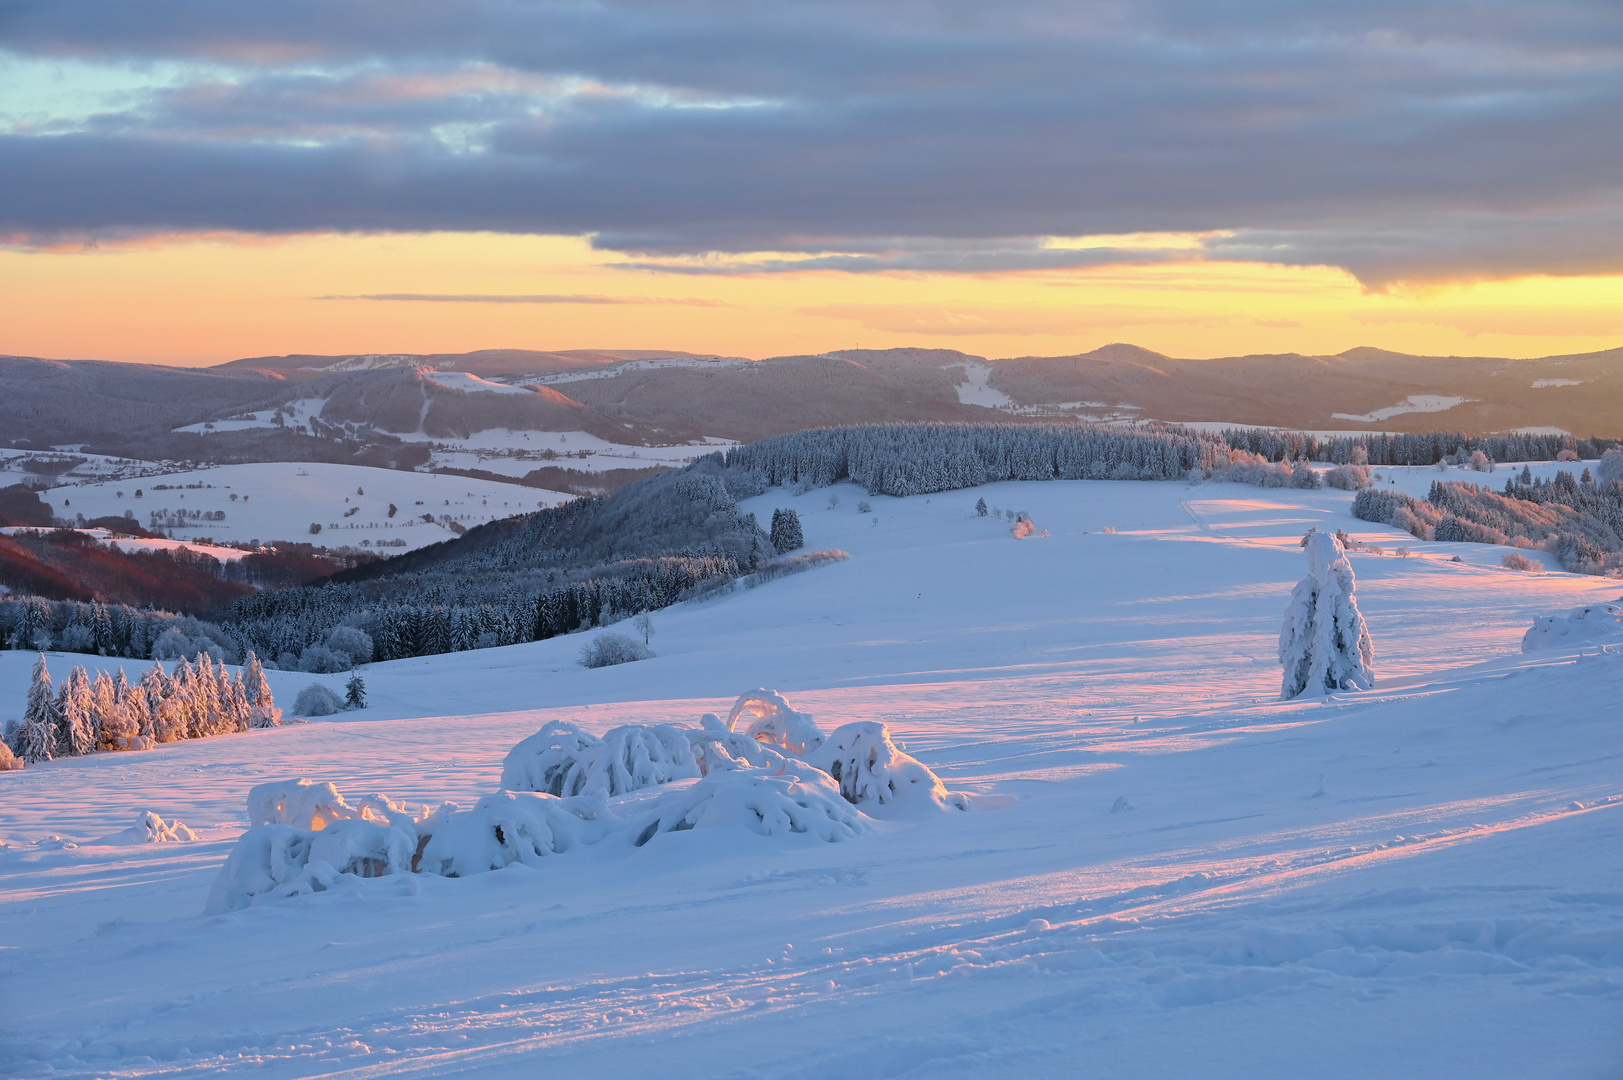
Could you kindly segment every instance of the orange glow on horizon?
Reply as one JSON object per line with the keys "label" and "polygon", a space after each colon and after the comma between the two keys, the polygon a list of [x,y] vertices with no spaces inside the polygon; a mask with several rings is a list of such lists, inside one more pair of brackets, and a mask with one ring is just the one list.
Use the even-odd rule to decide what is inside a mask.
{"label": "orange glow on horizon", "polygon": [[[981,274],[815,271],[739,274],[691,274],[628,268],[625,256],[595,250],[582,238],[439,233],[435,234],[163,237],[41,250],[0,250],[0,294],[6,297],[0,353],[196,365],[284,353],[461,352],[477,349],[663,348],[753,357],[901,345],[955,349],[991,357],[1070,354],[1125,340],[1174,356],[1204,357],[1264,352],[1336,353],[1361,344],[1421,354],[1527,357],[1598,350],[1623,345],[1623,276],[1514,279],[1369,293],[1341,269],[1195,261]],[[379,295],[484,299],[362,300]]]}

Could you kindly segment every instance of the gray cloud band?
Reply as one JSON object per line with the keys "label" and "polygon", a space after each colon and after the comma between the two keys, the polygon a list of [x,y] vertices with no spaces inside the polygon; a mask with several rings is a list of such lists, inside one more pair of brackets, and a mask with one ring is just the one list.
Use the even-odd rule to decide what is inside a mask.
{"label": "gray cloud band", "polygon": [[[1345,266],[1366,281],[1623,269],[1623,141],[1609,136],[1623,100],[1623,9],[1614,3],[1491,4],[1326,4],[1305,8],[1258,1],[1242,5],[1157,5],[1046,4],[908,6],[906,17],[875,5],[801,4],[742,20],[727,6],[705,4],[499,5],[456,3],[404,7],[381,26],[366,5],[324,5],[320,20],[271,5],[11,3],[0,16],[0,41],[15,57],[67,55],[214,65],[85,117],[50,120],[0,135],[0,232],[23,244],[81,235],[228,229],[256,232],[473,230],[591,235],[598,247],[635,254],[637,269],[753,274],[794,269],[870,270],[992,271],[1205,257]],[[1040,237],[1172,231],[1219,234],[1197,249],[1054,250]]]}

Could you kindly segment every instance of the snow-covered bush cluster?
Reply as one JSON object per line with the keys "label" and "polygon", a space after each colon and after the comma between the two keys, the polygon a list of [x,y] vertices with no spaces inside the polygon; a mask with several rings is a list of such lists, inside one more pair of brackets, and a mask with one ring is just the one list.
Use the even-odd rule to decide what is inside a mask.
{"label": "snow-covered bush cluster", "polygon": [[775,691],[755,690],[740,696],[725,721],[707,713],[697,727],[625,725],[597,737],[567,722],[552,722],[514,747],[503,763],[502,790],[480,798],[473,806],[408,807],[376,794],[350,803],[332,784],[299,779],[257,785],[248,795],[250,829],[238,841],[212,887],[206,911],[217,913],[330,889],[343,878],[370,878],[409,873],[462,877],[519,863],[536,866],[567,852],[613,842],[640,849],[664,834],[728,827],[767,837],[798,836],[836,843],[869,831],[872,816],[915,815],[972,806],[969,795],[948,792],[931,770],[895,746],[885,725],[873,722],[849,723],[825,735],[810,715],[794,709]]}
{"label": "snow-covered bush cluster", "polygon": [[102,751],[150,749],[154,744],[279,725],[282,713],[276,705],[257,658],[250,652],[246,662],[234,676],[204,652],[193,662],[181,660],[170,674],[157,663],[135,684],[130,684],[121,669],[114,677],[102,671],[92,680],[83,666],[76,666],[55,694],[43,653],[34,666],[22,720],[7,740],[15,756],[26,763]]}
{"label": "snow-covered bush cluster", "polygon": [[580,663],[586,668],[599,668],[652,658],[654,654],[648,646],[626,635],[613,632],[605,632],[589,640],[582,648]]}
{"label": "snow-covered bush cluster", "polygon": [[1355,581],[1352,568],[1337,537],[1314,529],[1303,540],[1310,573],[1293,589],[1279,641],[1279,658],[1284,667],[1282,701],[1310,692],[1324,693],[1350,689],[1370,689],[1374,685],[1372,644],[1354,595]]}
{"label": "snow-covered bush cluster", "polygon": [[345,709],[345,701],[332,689],[320,683],[311,683],[300,690],[295,700],[294,707],[295,715],[309,717],[332,715]]}
{"label": "snow-covered bush cluster", "polygon": [[1623,604],[1598,604],[1573,609],[1564,615],[1538,617],[1524,635],[1521,646],[1523,653],[1552,650],[1575,650],[1587,645],[1603,645],[1623,642]]}

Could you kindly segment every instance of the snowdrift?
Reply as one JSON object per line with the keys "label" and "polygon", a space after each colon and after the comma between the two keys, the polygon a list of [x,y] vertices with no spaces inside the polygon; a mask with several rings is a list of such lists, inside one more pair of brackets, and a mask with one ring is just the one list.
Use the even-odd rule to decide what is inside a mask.
{"label": "snowdrift", "polygon": [[1623,600],[1618,604],[1592,605],[1573,609],[1563,616],[1538,617],[1523,637],[1521,648],[1523,653],[1556,650],[1574,650],[1586,645],[1602,645],[1623,642]]}
{"label": "snowdrift", "polygon": [[[502,767],[502,790],[482,797],[470,808],[407,806],[377,794],[350,801],[331,783],[299,779],[259,784],[248,791],[249,830],[242,835],[213,884],[204,912],[212,915],[326,891],[344,880],[421,873],[456,879],[517,864],[540,867],[563,853],[616,841],[641,849],[664,833],[730,828],[767,837],[804,837],[824,842],[841,842],[870,831],[870,816],[902,816],[971,807],[971,796],[949,791],[929,768],[896,747],[885,724],[854,722],[824,735],[810,715],[796,710],[775,692],[758,688],[740,696],[725,722],[707,713],[697,727],[624,725],[597,737],[568,722],[551,722],[510,750]],[[625,798],[652,788],[652,797]]]}

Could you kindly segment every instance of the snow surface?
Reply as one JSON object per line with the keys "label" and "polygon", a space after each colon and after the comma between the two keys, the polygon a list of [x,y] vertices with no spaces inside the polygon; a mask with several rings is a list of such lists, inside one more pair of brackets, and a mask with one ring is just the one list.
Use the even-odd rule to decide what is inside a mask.
{"label": "snow surface", "polygon": [[[485,480],[348,465],[319,463],[253,463],[189,470],[141,479],[84,483],[51,489],[41,495],[58,516],[72,517],[76,512],[91,518],[134,511],[136,524],[153,529],[149,513],[160,510],[225,511],[224,521],[188,520],[184,526],[163,530],[170,539],[192,541],[205,537],[220,542],[304,541],[331,547],[389,542],[384,551],[415,549],[456,535],[437,520],[447,514],[466,527],[570,500],[569,494]],[[320,535],[308,534],[312,521],[323,526]],[[423,513],[433,513],[436,523],[423,522]],[[388,517],[389,504],[398,506],[395,517]],[[170,485],[170,490],[154,490],[158,483]],[[143,489],[143,498],[134,498],[136,488]]]}
{"label": "snow surface", "polygon": [[[849,560],[654,614],[656,658],[594,671],[577,666],[578,638],[366,666],[369,708],[319,722],[58,762],[0,775],[0,1060],[19,1077],[192,1074],[250,1068],[263,1077],[480,1074],[696,1077],[1610,1077],[1623,1059],[1623,753],[1616,716],[1623,658],[1593,646],[1520,653],[1533,619],[1619,599],[1615,580],[1503,570],[1493,546],[1428,543],[1349,517],[1350,493],[1167,483],[1003,484],[910,499],[774,490],[744,504],[759,517],[794,506],[811,547],[841,547]],[[552,719],[598,734],[625,724],[692,726],[752,686],[773,686],[827,730],[874,720],[952,789],[1004,802],[1002,808],[884,821],[839,843],[751,831],[747,798],[711,828],[664,833],[642,848],[593,846],[466,877],[348,877],[215,916],[201,914],[247,816],[249,788],[298,776],[424,805],[450,800],[506,821],[495,792],[507,751]],[[1277,703],[1276,638],[1310,525],[1387,548],[1349,554],[1375,650],[1376,690]],[[106,844],[143,810],[188,823],[196,842]],[[0,719],[19,715],[32,655],[0,651]],[[976,498],[1029,515],[1051,534],[1011,542],[1006,520],[974,516]],[[278,698],[342,678],[267,671]],[[1416,468],[1399,486],[1425,486],[1439,474]],[[372,842],[335,833],[341,853]]]}
{"label": "snow surface", "polygon": [[[312,418],[319,416],[326,403],[326,398],[298,398],[287,403],[286,411],[280,408],[245,413],[233,418],[201,422],[173,429],[177,433],[209,433],[273,428],[279,426],[284,426],[290,429],[307,429]],[[283,413],[282,425],[278,425],[274,419],[279,412]]]}
{"label": "snow surface", "polygon": [[533,391],[525,387],[514,386],[485,379],[467,372],[433,371],[422,374],[425,380],[444,388],[469,392],[478,392],[508,394],[533,394]]}
{"label": "snow surface", "polygon": [[965,373],[966,381],[955,386],[961,404],[978,405],[993,408],[1005,408],[1015,405],[1014,401],[1006,394],[989,386],[989,380],[992,369],[990,364],[967,362],[960,365]]}
{"label": "snow surface", "polygon": [[1433,395],[1409,395],[1405,401],[1396,405],[1374,410],[1364,415],[1333,413],[1332,418],[1374,423],[1396,416],[1413,413],[1428,413],[1443,412],[1474,399]]}

